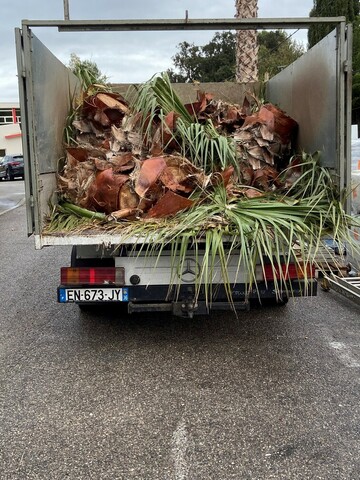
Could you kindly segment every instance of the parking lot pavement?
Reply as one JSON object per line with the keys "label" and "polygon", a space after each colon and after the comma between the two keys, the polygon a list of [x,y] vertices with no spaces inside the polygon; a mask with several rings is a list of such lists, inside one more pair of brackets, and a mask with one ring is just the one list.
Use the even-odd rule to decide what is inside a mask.
{"label": "parking lot pavement", "polygon": [[0,293],[0,408],[1,412],[0,459],[0,480],[271,480],[358,480],[360,469],[360,335],[358,306],[332,291],[326,293],[319,289],[319,297],[293,299],[284,307],[255,308],[239,317],[218,312],[209,317],[178,319],[165,314],[126,316],[116,309],[81,313],[76,305],[60,305],[55,301],[60,267],[69,264],[71,248],[67,247],[34,249],[33,239],[26,237],[25,207],[20,207],[0,217],[0,272],[4,280]]}
{"label": "parking lot pavement", "polygon": [[23,204],[25,200],[25,189],[23,180],[7,181],[0,181],[0,215],[6,212]]}

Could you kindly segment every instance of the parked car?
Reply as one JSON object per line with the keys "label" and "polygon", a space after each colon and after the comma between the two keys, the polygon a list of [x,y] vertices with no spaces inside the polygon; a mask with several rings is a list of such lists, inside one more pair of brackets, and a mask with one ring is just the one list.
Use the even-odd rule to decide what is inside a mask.
{"label": "parked car", "polygon": [[10,155],[5,155],[0,161],[0,179],[5,180],[14,180],[15,177],[19,177],[24,178],[24,162],[22,154],[12,154]]}

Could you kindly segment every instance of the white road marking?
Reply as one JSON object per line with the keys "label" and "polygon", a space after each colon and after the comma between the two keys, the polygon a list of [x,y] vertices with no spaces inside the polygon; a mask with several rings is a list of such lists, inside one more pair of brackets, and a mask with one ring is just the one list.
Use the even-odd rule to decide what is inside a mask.
{"label": "white road marking", "polygon": [[176,428],[173,434],[172,439],[172,454],[174,462],[175,476],[175,480],[187,480],[188,477],[189,467],[186,457],[188,446],[188,435],[186,427],[186,423],[184,418],[182,418]]}
{"label": "white road marking", "polygon": [[23,194],[16,194],[22,196],[22,198],[16,202],[7,201],[3,201],[0,196],[0,209],[3,211],[0,211],[0,215],[2,215],[8,212],[21,206],[25,203],[25,199],[23,196]]}

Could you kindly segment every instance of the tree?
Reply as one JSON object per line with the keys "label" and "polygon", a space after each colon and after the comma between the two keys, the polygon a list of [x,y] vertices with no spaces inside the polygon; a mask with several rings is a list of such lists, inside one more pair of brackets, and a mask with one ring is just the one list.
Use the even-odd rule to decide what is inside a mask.
{"label": "tree", "polygon": [[197,81],[204,82],[234,80],[235,74],[235,44],[236,40],[234,34],[230,32],[217,32],[209,43],[203,46],[197,46],[184,41],[178,45],[178,52],[173,58],[174,66],[178,69],[178,73],[172,70],[167,71],[172,82],[182,82]]}
{"label": "tree", "polygon": [[359,13],[353,23],[353,78],[352,101],[352,122],[358,125],[359,134],[360,136],[360,18]]}
{"label": "tree", "polygon": [[[353,75],[352,108],[353,123],[360,124],[360,36],[360,19],[359,15],[360,11],[359,0],[314,0],[314,6],[310,13],[310,17],[345,16],[347,21],[353,24]],[[312,25],[308,32],[308,39],[309,47],[313,46],[333,29],[332,25]]]}
{"label": "tree", "polygon": [[[258,80],[258,67],[257,56],[258,52],[257,35],[256,30],[238,30],[237,33],[236,56],[236,81],[246,83]],[[257,0],[235,0],[236,14],[236,18],[252,18],[257,17],[258,5]]]}
{"label": "tree", "polygon": [[[174,55],[173,60],[176,70],[168,70],[169,77],[172,82],[187,82],[191,81],[210,82],[235,81],[235,66],[236,34],[232,32],[217,32],[209,43],[203,46],[197,46],[184,41],[178,45],[178,52]],[[266,75],[272,76],[279,72],[281,68],[291,63],[303,53],[304,48],[288,37],[285,32],[281,30],[275,31],[263,31],[258,34],[259,53],[258,58],[258,67],[259,77],[262,81]]]}
{"label": "tree", "polygon": [[263,80],[267,76],[271,77],[279,73],[279,71],[293,62],[303,54],[305,49],[300,43],[293,41],[288,36],[284,30],[277,30],[275,31],[263,31],[258,34],[258,38],[259,50],[258,54],[259,78]]}
{"label": "tree", "polygon": [[[348,22],[353,23],[359,14],[359,0],[314,0],[314,5],[309,15],[311,17],[324,17],[345,16]],[[333,25],[319,24],[310,26],[308,33],[308,42],[310,48],[314,45],[334,29]]]}
{"label": "tree", "polygon": [[72,52],[70,56],[70,61],[68,67],[79,79],[81,83],[81,88],[86,91],[93,85],[99,84],[100,85],[106,84],[107,80],[106,76],[102,74],[96,63],[89,60],[81,60],[79,56]]}

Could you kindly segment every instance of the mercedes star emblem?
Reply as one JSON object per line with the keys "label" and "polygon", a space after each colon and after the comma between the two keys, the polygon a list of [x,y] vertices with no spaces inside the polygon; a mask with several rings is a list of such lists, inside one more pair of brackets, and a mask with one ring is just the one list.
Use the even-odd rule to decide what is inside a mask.
{"label": "mercedes star emblem", "polygon": [[196,280],[199,275],[200,271],[200,267],[198,263],[192,258],[185,258],[184,265],[183,269],[181,273],[181,280],[185,283],[192,283]]}

